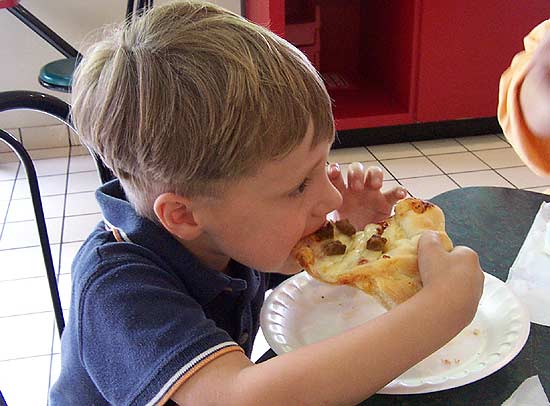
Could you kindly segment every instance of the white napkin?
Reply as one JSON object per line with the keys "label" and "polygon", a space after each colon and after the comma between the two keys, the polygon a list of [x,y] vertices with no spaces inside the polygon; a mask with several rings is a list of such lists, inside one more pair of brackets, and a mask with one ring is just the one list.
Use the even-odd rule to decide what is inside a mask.
{"label": "white napkin", "polygon": [[550,404],[539,379],[538,374],[525,380],[506,401],[502,403],[502,406],[548,406]]}
{"label": "white napkin", "polygon": [[511,268],[506,282],[519,299],[527,308],[530,314],[531,322],[543,325],[550,326],[550,282],[550,253],[546,253],[549,247],[545,247],[545,242],[549,237],[545,235],[550,232],[550,203],[542,203],[526,238]]}

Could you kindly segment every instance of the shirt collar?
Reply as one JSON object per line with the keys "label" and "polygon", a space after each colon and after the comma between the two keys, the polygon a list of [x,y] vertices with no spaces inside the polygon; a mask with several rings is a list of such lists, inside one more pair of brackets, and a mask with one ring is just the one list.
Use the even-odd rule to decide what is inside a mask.
{"label": "shirt collar", "polygon": [[232,261],[233,277],[204,266],[164,228],[146,218],[139,216],[133,207],[127,200],[119,181],[115,179],[101,186],[96,192],[96,198],[101,208],[106,226],[118,233],[123,240],[129,243],[138,245],[149,250],[164,261],[177,275],[192,296],[202,305],[207,304],[224,291],[231,291],[235,292],[251,290],[255,293],[259,287],[259,278],[254,270]]}

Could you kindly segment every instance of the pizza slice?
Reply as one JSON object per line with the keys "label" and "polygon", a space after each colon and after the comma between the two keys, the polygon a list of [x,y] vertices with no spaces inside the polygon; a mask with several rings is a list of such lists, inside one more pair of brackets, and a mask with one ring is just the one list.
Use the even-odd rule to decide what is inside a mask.
{"label": "pizza slice", "polygon": [[363,230],[357,231],[348,220],[329,221],[320,229],[300,241],[293,250],[294,256],[302,267],[315,278],[330,284],[342,284],[354,286],[373,296],[388,309],[408,299],[421,289],[422,285],[417,262],[417,249],[418,241],[423,231],[430,230],[438,232],[444,248],[449,251],[454,247],[445,230],[445,219],[442,210],[432,203],[409,197],[398,202],[395,207],[395,215],[381,222],[365,226]]}

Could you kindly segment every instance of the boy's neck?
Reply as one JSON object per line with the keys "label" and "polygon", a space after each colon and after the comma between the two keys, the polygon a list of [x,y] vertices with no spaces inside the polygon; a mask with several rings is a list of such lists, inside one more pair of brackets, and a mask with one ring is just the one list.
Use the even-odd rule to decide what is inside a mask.
{"label": "boy's neck", "polygon": [[202,237],[192,240],[183,240],[177,237],[175,238],[191,253],[198,259],[201,264],[211,269],[224,273],[228,273],[228,268],[231,258],[218,252],[214,252],[210,250]]}

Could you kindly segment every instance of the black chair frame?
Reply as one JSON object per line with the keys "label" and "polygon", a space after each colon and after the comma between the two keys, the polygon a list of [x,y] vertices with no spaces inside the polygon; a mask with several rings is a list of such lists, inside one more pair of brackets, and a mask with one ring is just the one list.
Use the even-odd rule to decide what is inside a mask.
{"label": "black chair frame", "polygon": [[[53,307],[59,335],[61,337],[65,325],[56,277],[41,199],[39,186],[35,168],[29,153],[17,139],[5,131],[0,129],[0,139],[11,148],[25,168],[27,175],[39,236]],[[9,91],[0,93],[0,112],[12,110],[31,110],[45,113],[61,121],[74,130],[73,126],[70,120],[70,106],[65,102],[53,96],[42,93],[30,91]],[[90,151],[94,159],[102,184],[114,178],[112,172],[106,167],[95,152]]]}

